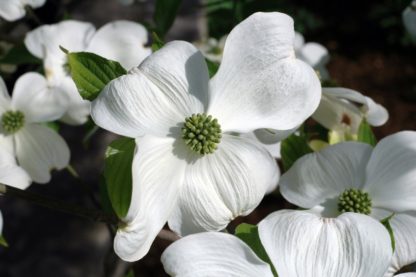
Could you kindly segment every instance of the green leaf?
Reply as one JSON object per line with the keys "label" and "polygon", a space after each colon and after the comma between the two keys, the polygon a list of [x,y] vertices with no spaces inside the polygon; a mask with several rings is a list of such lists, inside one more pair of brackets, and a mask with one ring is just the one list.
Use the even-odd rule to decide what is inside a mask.
{"label": "green leaf", "polygon": [[0,246],[6,247],[10,247],[9,246],[6,240],[3,235],[0,235]]}
{"label": "green leaf", "polygon": [[260,240],[257,226],[245,223],[241,223],[243,224],[238,225],[235,231],[235,235],[247,244],[255,253],[262,260],[270,265],[273,272],[274,276],[277,276],[277,273],[266,252]]}
{"label": "green leaf", "polygon": [[105,86],[107,84],[112,80],[127,73],[126,71],[118,62],[109,60],[95,54],[86,52],[74,52],[72,53],[68,53],[68,65],[70,73],[83,99],[94,100]]}
{"label": "green leaf", "polygon": [[289,170],[292,165],[300,158],[305,155],[314,152],[309,145],[307,140],[304,135],[299,135],[293,134],[281,142],[281,153],[283,166],[285,171]]}
{"label": "green leaf", "polygon": [[130,269],[125,277],[134,277],[135,275],[134,276],[134,271],[131,269]]}
{"label": "green leaf", "polygon": [[59,132],[60,128],[60,124],[58,122],[52,121],[54,122],[48,122],[44,123],[45,126],[55,131],[55,132]]}
{"label": "green leaf", "polygon": [[369,125],[365,119],[363,119],[359,127],[357,140],[371,145],[374,146],[377,144],[377,141],[375,136],[370,125]]}
{"label": "green leaf", "polygon": [[181,0],[157,0],[155,6],[155,12],[153,18],[155,25],[155,29],[158,35],[163,39],[167,32],[171,27],[174,21],[181,3]]}
{"label": "green leaf", "polygon": [[121,138],[114,141],[108,146],[105,154],[106,158],[105,161],[104,176],[107,187],[109,197],[113,208],[118,217],[121,218],[126,215],[130,205],[132,189],[132,165],[135,147],[135,143],[134,139],[128,138]]}
{"label": "green leaf", "polygon": [[157,51],[158,50],[163,47],[164,43],[160,37],[158,36],[156,32],[152,32],[152,34],[153,42],[151,47],[153,52]]}
{"label": "green leaf", "polygon": [[210,78],[214,76],[218,70],[218,69],[220,65],[217,63],[211,61],[207,59],[205,59],[207,64]]}
{"label": "green leaf", "polygon": [[395,239],[393,230],[390,223],[390,219],[395,215],[394,213],[389,216],[385,218],[380,221],[385,227],[387,230],[389,234],[391,239],[391,244],[392,249],[393,253],[395,250]]}
{"label": "green leaf", "polygon": [[3,64],[21,65],[22,64],[41,64],[42,62],[41,60],[31,54],[27,49],[23,43],[21,44],[16,45],[12,48],[1,58],[0,59],[0,63]]}

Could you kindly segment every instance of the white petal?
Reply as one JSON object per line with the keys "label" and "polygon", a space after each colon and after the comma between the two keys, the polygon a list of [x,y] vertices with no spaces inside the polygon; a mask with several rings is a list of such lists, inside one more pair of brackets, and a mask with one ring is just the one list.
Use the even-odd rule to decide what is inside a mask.
{"label": "white petal", "polygon": [[60,99],[57,94],[63,92],[59,91],[56,91],[48,86],[46,79],[38,73],[30,72],[19,77],[15,84],[14,91],[13,89],[12,105],[14,109],[19,110],[25,114],[25,121],[29,123],[32,122],[44,122],[53,121],[61,117],[64,113],[66,109],[66,105]]}
{"label": "white petal", "polygon": [[210,107],[207,112],[218,119],[224,131],[248,132],[263,128],[282,130],[292,129],[299,125],[309,117],[318,106],[321,94],[320,81],[312,68],[294,57],[293,42],[294,38],[293,21],[289,16],[279,13],[255,13],[235,27],[227,38],[222,63],[217,73],[211,81]]}
{"label": "white petal", "polygon": [[[299,159],[295,163],[286,173],[282,175],[280,183],[280,190],[285,199],[292,203],[304,208],[312,208],[315,206],[337,198],[345,189],[352,188],[360,188],[364,185],[365,177],[365,167],[371,154],[372,148],[368,144],[353,142],[345,142],[330,146],[325,148],[319,152],[308,154]],[[337,211],[325,211],[331,214],[337,214]]]}
{"label": "white petal", "polygon": [[[330,104],[335,105],[334,110],[336,109],[341,110],[336,113],[335,117],[339,123],[344,115],[342,113],[350,116],[352,121],[353,129],[357,129],[362,117],[365,116],[370,125],[375,126],[381,126],[387,121],[389,116],[387,111],[384,107],[379,104],[374,102],[371,98],[365,96],[359,92],[354,90],[340,87],[333,88],[323,88],[323,94],[335,103]],[[342,107],[341,109],[336,107],[341,105]],[[323,124],[327,129],[328,127]],[[319,107],[317,111],[319,111]]]}
{"label": "white petal", "polygon": [[179,125],[183,123],[187,117],[194,113],[203,112],[203,105],[206,101],[208,86],[208,71],[202,54],[193,46],[186,42],[177,41],[169,43],[160,50],[150,56],[137,68],[133,70],[128,74],[114,80],[107,85],[92,104],[92,116],[95,122],[100,126],[115,133],[130,137],[138,137],[144,133],[165,136],[172,133],[178,133]]}
{"label": "white petal", "polygon": [[184,277],[192,277],[213,276],[248,277],[258,276],[264,277],[273,276],[269,265],[261,260],[256,255],[243,241],[232,235],[223,233],[211,232],[189,235],[177,241],[168,247],[162,255],[161,260],[164,266],[165,271],[171,276]]}
{"label": "white petal", "polygon": [[264,147],[270,152],[273,157],[278,159],[281,158],[280,151],[280,142],[296,131],[297,127],[296,128],[289,130],[282,131],[270,129],[260,129],[256,130],[251,134],[253,134],[253,138],[257,140]]}
{"label": "white petal", "polygon": [[416,42],[416,4],[413,0],[412,4],[403,11],[402,16],[403,23],[407,31],[411,36],[414,41]]}
{"label": "white petal", "polygon": [[123,259],[127,261],[135,261],[141,259],[148,251],[153,241],[168,219],[176,202],[183,180],[186,162],[178,156],[182,152],[177,145],[174,144],[174,139],[168,138],[159,138],[146,136],[136,141],[137,145],[137,152],[135,155],[133,163],[133,185],[132,198],[128,213],[125,219],[127,226],[118,230],[114,243],[114,247],[117,254]]}
{"label": "white petal", "polygon": [[305,40],[302,34],[298,32],[295,32],[294,43],[294,47],[297,55],[298,55],[298,51],[302,48],[305,43]]}
{"label": "white petal", "polygon": [[366,171],[367,178],[365,188],[371,194],[373,206],[390,210],[396,212],[400,212],[408,210],[416,210],[416,132],[410,131],[404,131],[389,136],[380,141],[375,148],[369,161]]}
{"label": "white petal", "polygon": [[25,9],[25,5],[28,5],[34,8],[38,8],[44,4],[46,0],[27,0],[23,1],[19,0],[4,0],[0,1],[0,17],[3,17],[5,20],[10,21],[14,21],[19,19],[23,17],[26,13]]}
{"label": "white petal", "polygon": [[66,99],[67,103],[67,108],[66,112],[60,120],[71,125],[81,125],[85,123],[88,119],[90,114],[91,105],[90,101],[82,99],[72,79],[68,77],[64,77],[61,81],[57,87],[57,89],[64,95],[61,95],[63,99]]}
{"label": "white petal", "polygon": [[148,34],[143,25],[130,21],[120,20],[111,22],[105,25],[98,30],[93,37],[87,49],[88,52],[92,52],[109,59],[120,62],[124,68],[129,69],[140,64],[147,56],[151,54],[151,49],[144,46],[148,40]]}
{"label": "white petal", "polygon": [[366,96],[367,106],[368,106],[367,119],[368,123],[373,126],[379,126],[384,125],[387,121],[389,117],[388,111],[381,105],[374,102],[371,98],[367,97]]}
{"label": "white petal", "polygon": [[352,90],[341,88],[322,88],[322,97],[319,106],[312,116],[313,119],[329,130],[339,130],[345,126],[349,127],[349,131],[354,134],[358,132],[358,129],[363,117],[361,110],[353,104],[345,100],[345,99],[364,104],[365,102],[365,97],[358,93]]}
{"label": "white petal", "polygon": [[182,188],[178,205],[169,221],[170,228],[179,234],[187,234],[204,231],[217,231],[226,227],[229,222],[237,216],[249,214],[261,201],[269,187],[276,184],[279,173],[276,162],[265,149],[253,141],[246,138],[224,135],[215,153],[199,157],[194,156],[188,163],[185,176],[184,187]]}
{"label": "white petal", "polygon": [[7,150],[2,148],[0,150],[0,183],[15,187],[22,189],[26,189],[30,185],[31,181],[28,175],[22,168],[17,165],[15,157]]}
{"label": "white petal", "polygon": [[11,99],[6,86],[2,77],[0,75],[0,113],[2,113],[10,109],[11,105]]}
{"label": "white petal", "polygon": [[405,213],[395,214],[390,221],[391,226],[393,230],[395,241],[395,251],[392,262],[387,275],[392,276],[401,269],[405,266],[409,265],[416,262],[416,211],[411,213]]}
{"label": "white petal", "polygon": [[327,49],[322,45],[318,43],[313,42],[309,42],[304,45],[297,54],[299,55],[298,58],[304,61],[311,66],[315,68],[321,65],[325,65],[328,63],[329,59],[329,54]]}
{"label": "white petal", "polygon": [[281,210],[270,215],[260,222],[259,227],[260,239],[268,255],[278,272],[279,276],[302,277],[320,277],[324,276],[349,277],[368,277],[370,272],[372,277],[382,277],[386,271],[392,256],[390,236],[384,226],[370,217],[360,214],[346,213],[334,219],[322,218],[304,211]]}
{"label": "white petal", "polygon": [[59,47],[59,45],[72,52],[83,51],[85,50],[92,36],[95,32],[95,28],[92,24],[73,20],[67,20],[56,24],[47,25],[43,25],[35,29],[27,34],[24,41],[27,48],[32,54],[41,59],[45,59],[47,55],[53,56],[55,60],[60,60],[63,66],[66,61],[65,55]]}
{"label": "white petal", "polygon": [[48,183],[51,177],[50,172],[51,169],[63,169],[68,165],[70,157],[70,152],[67,144],[59,134],[47,127],[37,124],[29,124],[15,134],[16,148],[16,153],[19,164],[26,170],[35,183]]}
{"label": "white petal", "polygon": [[416,277],[416,273],[409,272],[411,273],[404,273],[396,275],[393,276],[402,277]]}

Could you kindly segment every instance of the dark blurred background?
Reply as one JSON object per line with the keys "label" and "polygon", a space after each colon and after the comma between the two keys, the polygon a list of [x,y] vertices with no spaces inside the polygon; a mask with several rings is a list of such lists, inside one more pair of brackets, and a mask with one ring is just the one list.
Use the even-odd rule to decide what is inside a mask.
{"label": "dark blurred background", "polygon": [[[402,24],[401,14],[411,0],[386,0],[372,1],[352,0],[346,1],[270,0],[210,1],[184,0],[174,24],[167,36],[167,40],[182,39],[193,41],[210,36],[219,38],[230,31],[234,25],[255,11],[282,11],[294,17],[296,30],[302,33],[307,41],[319,42],[329,49],[331,57],[328,67],[331,76],[339,85],[357,90],[373,98],[388,109],[390,118],[386,125],[374,129],[379,138],[404,129],[416,129],[416,45],[412,45],[411,41]],[[0,277],[20,277],[24,276],[43,277],[55,276],[64,277],[76,277],[123,276],[122,272],[132,265],[114,260],[111,237],[106,225],[45,209],[21,200],[8,197],[0,197],[0,208],[4,217],[4,235],[9,244],[10,248],[0,248]],[[94,207],[87,192],[91,189],[99,199],[99,177],[102,169],[105,147],[116,137],[104,131],[97,132],[86,146],[82,141],[89,130],[88,126],[74,127],[62,125],[60,131],[69,144],[72,151],[71,163],[80,175],[81,182],[66,171],[55,172],[51,183],[44,185],[33,185],[29,190],[90,208]],[[118,0],[47,0],[46,6],[34,11],[42,23],[54,23],[66,18],[88,21],[99,27],[112,20],[127,19],[147,24],[151,22],[154,9],[154,1],[137,1],[129,6],[121,5]],[[169,242],[157,239],[148,255],[133,265],[136,276],[165,276],[160,260],[160,255]],[[35,28],[37,24],[33,19],[28,17],[13,23],[0,22],[0,40],[20,41],[28,30]],[[245,219],[237,219],[234,225],[242,221],[255,224],[271,212],[284,207],[290,207],[277,194],[266,197],[258,209]],[[33,65],[20,65],[15,72],[0,68],[10,90],[18,76],[27,71],[40,69]],[[105,275],[105,265],[113,268],[116,263],[116,269]]]}

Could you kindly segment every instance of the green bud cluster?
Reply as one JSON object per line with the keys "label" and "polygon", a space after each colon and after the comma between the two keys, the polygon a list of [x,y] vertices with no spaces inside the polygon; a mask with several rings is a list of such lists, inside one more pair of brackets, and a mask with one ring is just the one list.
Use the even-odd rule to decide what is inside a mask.
{"label": "green bud cluster", "polygon": [[338,211],[342,213],[347,212],[352,212],[364,214],[369,215],[371,212],[372,202],[370,197],[368,193],[363,191],[359,189],[351,188],[352,189],[347,189],[339,196],[338,201]]}
{"label": "green bud cluster", "polygon": [[210,115],[204,114],[194,114],[186,119],[182,128],[182,137],[187,145],[195,152],[202,155],[209,154],[213,153],[217,148],[217,146],[221,139],[221,128],[216,119]]}
{"label": "green bud cluster", "polygon": [[25,117],[23,113],[19,111],[7,111],[3,113],[1,120],[3,129],[6,133],[13,134],[20,130],[24,125],[25,121]]}

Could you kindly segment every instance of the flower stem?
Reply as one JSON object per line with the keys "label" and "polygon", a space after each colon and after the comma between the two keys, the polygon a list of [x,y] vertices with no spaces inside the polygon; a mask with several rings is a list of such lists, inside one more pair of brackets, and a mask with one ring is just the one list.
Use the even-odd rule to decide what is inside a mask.
{"label": "flower stem", "polygon": [[19,189],[9,186],[0,183],[0,193],[6,196],[10,196],[26,200],[30,202],[50,209],[77,216],[92,220],[97,222],[101,222],[113,225],[118,225],[119,221],[117,217],[113,215],[107,214],[101,211],[97,210],[88,209],[75,205],[63,202],[59,200],[24,190]]}

